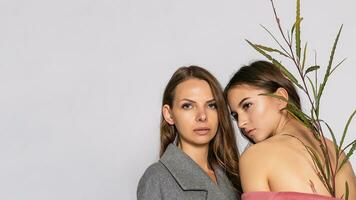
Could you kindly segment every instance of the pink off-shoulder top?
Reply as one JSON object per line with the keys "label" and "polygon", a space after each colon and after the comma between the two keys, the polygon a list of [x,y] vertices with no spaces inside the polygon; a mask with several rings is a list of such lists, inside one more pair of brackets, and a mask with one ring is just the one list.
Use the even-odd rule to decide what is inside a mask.
{"label": "pink off-shoulder top", "polygon": [[332,197],[325,196],[316,194],[303,193],[297,192],[247,192],[242,194],[242,200],[340,200],[340,199]]}

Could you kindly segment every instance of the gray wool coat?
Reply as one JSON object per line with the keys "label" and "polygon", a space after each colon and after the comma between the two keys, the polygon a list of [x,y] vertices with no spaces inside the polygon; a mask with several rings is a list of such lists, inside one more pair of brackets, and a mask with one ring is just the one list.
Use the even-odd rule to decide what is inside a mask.
{"label": "gray wool coat", "polygon": [[210,178],[192,159],[173,144],[170,144],[161,158],[158,162],[151,165],[140,179],[137,190],[137,199],[140,200],[233,200],[240,199],[237,192],[233,187],[223,170],[219,167],[214,167],[215,174],[217,179],[217,185]]}

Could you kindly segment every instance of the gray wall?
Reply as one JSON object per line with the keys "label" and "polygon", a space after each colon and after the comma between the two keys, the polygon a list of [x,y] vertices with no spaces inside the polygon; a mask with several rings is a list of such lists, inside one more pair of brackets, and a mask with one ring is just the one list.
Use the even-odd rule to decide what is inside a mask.
{"label": "gray wall", "polygon": [[[231,1],[183,0],[178,1],[164,0],[139,1],[135,0],[96,0],[89,1],[73,0],[50,1],[46,0],[0,0],[0,200],[57,200],[135,199],[137,182],[147,166],[158,159],[160,104],[163,88],[176,68],[183,65],[201,65],[216,75],[223,85],[240,66],[262,57],[247,45],[244,39],[269,44],[270,38],[258,25],[263,24],[276,31],[270,4],[267,0]],[[342,129],[356,102],[355,87],[356,58],[354,51],[356,44],[355,1],[318,1],[302,1],[303,29],[303,39],[309,41],[310,54],[317,49],[319,63],[325,67],[333,40],[340,25],[345,24],[336,59],[349,58],[331,79],[323,100],[321,116],[332,125],[340,138]],[[291,26],[294,16],[294,1],[276,1],[284,25]],[[355,123],[352,123],[347,141],[355,140]],[[241,151],[246,143],[239,137]],[[350,161],[356,166],[356,155]]]}

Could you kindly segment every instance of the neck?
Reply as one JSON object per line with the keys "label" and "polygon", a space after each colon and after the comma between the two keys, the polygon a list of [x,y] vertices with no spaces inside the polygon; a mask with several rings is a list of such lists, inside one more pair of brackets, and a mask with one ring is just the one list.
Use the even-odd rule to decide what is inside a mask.
{"label": "neck", "polygon": [[287,132],[285,131],[289,128],[290,124],[291,117],[289,117],[288,113],[284,111],[283,112],[283,113],[276,128],[274,133],[272,133],[272,137],[274,135],[279,135],[285,133]]}
{"label": "neck", "polygon": [[180,141],[179,145],[179,149],[180,147],[184,153],[185,153],[194,161],[205,171],[209,170],[210,168],[208,161],[208,156],[209,146],[208,144],[206,145],[199,146],[182,143]]}
{"label": "neck", "polygon": [[274,135],[287,134],[293,135],[296,136],[309,132],[310,132],[309,129],[299,122],[298,120],[286,113],[287,114],[282,115],[282,116],[274,134]]}

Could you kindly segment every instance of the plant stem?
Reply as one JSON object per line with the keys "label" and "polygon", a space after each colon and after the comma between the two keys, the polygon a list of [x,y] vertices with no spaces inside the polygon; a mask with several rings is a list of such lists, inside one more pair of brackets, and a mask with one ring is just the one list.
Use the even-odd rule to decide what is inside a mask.
{"label": "plant stem", "polygon": [[[302,89],[307,96],[312,107],[312,113],[313,111],[316,115],[316,119],[312,124],[317,126],[313,128],[317,130],[313,130],[311,131],[316,131],[318,135],[322,137],[321,143],[321,149],[323,153],[325,156],[326,165],[329,165],[329,170],[327,167],[326,171],[327,169],[331,175],[331,180],[332,188],[328,187],[331,191],[328,192],[332,195],[335,196],[335,187],[336,171],[334,171],[332,165],[325,136],[324,136],[321,125],[319,119],[319,114],[315,107],[313,102],[308,88],[306,84],[305,78],[303,74],[303,70],[301,69],[300,60],[299,58],[295,56],[292,43],[289,42],[286,37],[281,26],[280,20],[278,17],[275,6],[274,5],[273,0],[270,0],[272,5],[273,10],[276,22],[277,22],[278,28],[281,34],[284,41],[285,41],[289,48],[291,54],[291,58],[298,70],[298,72],[300,76],[304,86],[304,88]],[[326,181],[328,181],[327,185],[330,185],[329,180]],[[319,102],[316,101],[318,105],[319,108]],[[335,170],[337,169],[337,165],[336,164]],[[336,162],[338,165],[338,158]]]}

